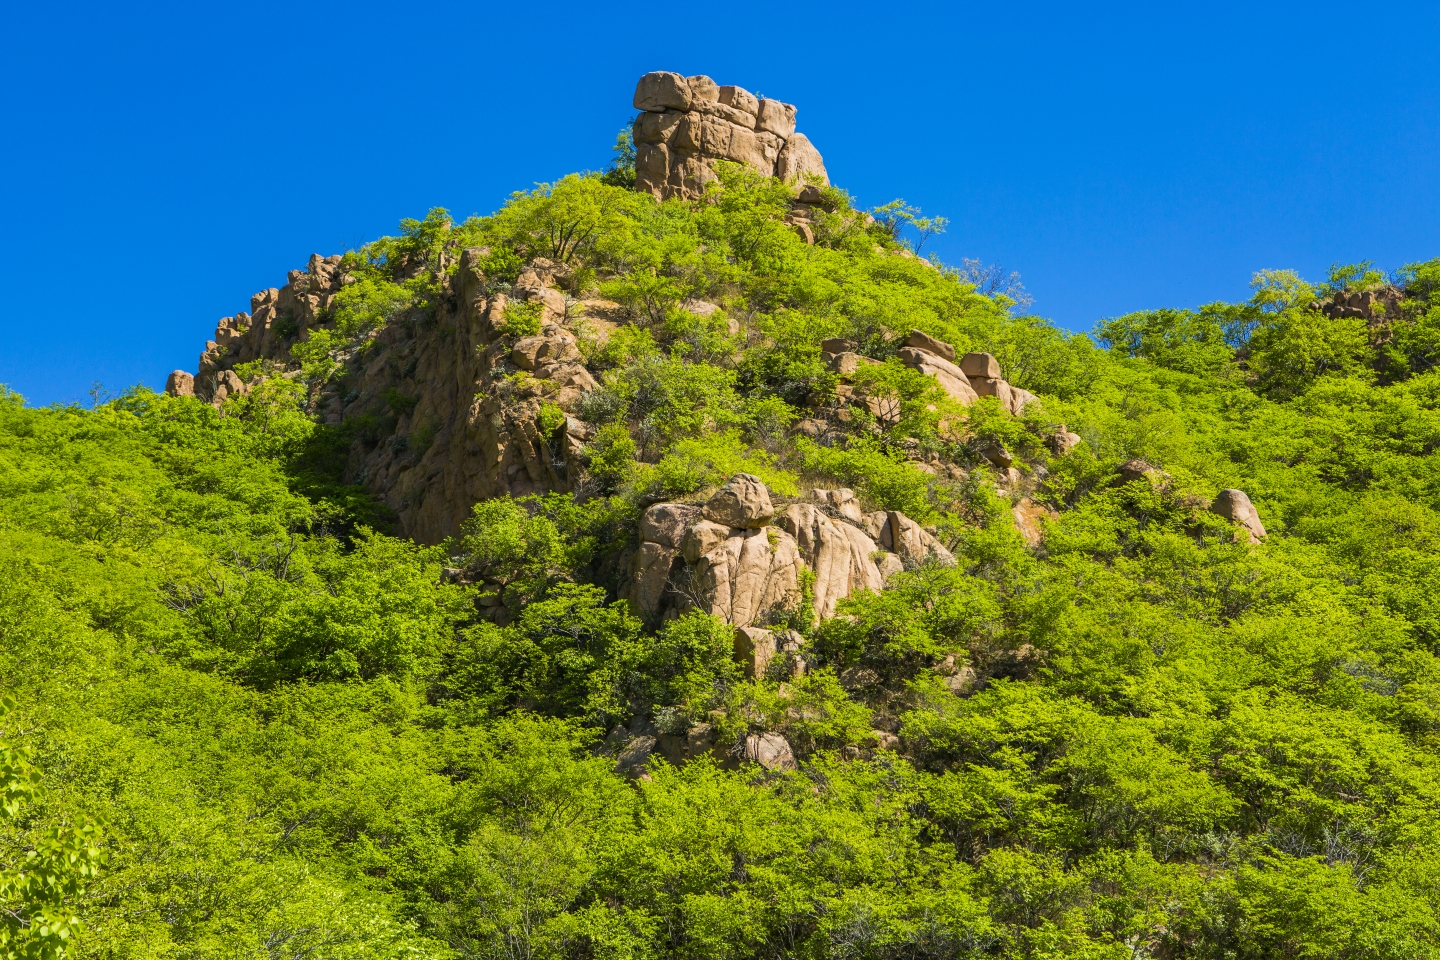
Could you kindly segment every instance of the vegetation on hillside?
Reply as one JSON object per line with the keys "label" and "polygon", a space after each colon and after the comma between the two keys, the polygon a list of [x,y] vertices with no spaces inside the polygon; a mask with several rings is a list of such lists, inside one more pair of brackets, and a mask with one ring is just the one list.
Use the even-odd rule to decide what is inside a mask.
{"label": "vegetation on hillside", "polygon": [[[0,957],[532,958],[1429,957],[1440,953],[1440,513],[1440,260],[1403,270],[1404,308],[1380,327],[1311,310],[1313,300],[1387,281],[1367,266],[1336,268],[1324,285],[1263,271],[1249,302],[1130,314],[1070,336],[906,247],[906,238],[830,189],[809,246],[783,220],[791,195],[783,185],[729,170],[705,202],[656,202],[595,176],[574,177],[516,196],[496,215],[455,224],[440,210],[345,258],[352,276],[330,326],[291,348],[303,376],[266,378],[223,410],[138,389],[94,409],[33,407],[0,393],[0,693],[15,703],[0,719]],[[497,293],[536,255],[567,263],[574,297],[600,295],[627,306],[635,322],[586,343],[603,385],[585,401],[593,425],[588,496],[482,502],[459,540],[428,548],[385,535],[385,512],[340,479],[343,452],[384,420],[319,427],[304,405],[384,323],[428,324],[458,247],[486,247],[486,279]],[[732,660],[729,627],[696,613],[651,630],[597,580],[607,551],[631,538],[641,505],[701,491],[743,468],[784,492],[828,481],[936,526],[959,563],[897,573],[885,593],[853,596],[826,622],[796,618],[809,643],[803,680],[745,680]],[[895,360],[873,369],[873,387],[898,399],[900,414],[883,428],[857,409],[844,442],[821,445],[788,429],[835,386],[818,341],[845,335],[885,362],[912,328],[999,358],[1008,379],[1043,400],[1017,420],[989,400],[958,410]],[[638,710],[669,731],[705,719],[730,739],[767,730],[788,737],[801,769],[784,774],[702,760],[627,782],[599,748],[612,725]],[[1022,456],[1038,498],[1059,509],[1041,548],[1026,547],[978,449],[996,439]],[[1255,547],[1198,506],[1226,486],[1249,492],[1271,533]],[[477,617],[475,590],[441,574],[458,562],[520,598],[505,628]],[[1115,466],[1137,456],[1165,468],[1171,482],[1115,484]],[[1042,439],[1062,421],[1085,441],[1064,457],[1049,457]],[[950,659],[984,680],[957,696],[934,668]],[[942,481],[919,465],[929,456],[967,468],[968,481]],[[873,749],[876,726],[898,731],[902,750]],[[722,306],[708,317],[682,308],[693,297]]]}

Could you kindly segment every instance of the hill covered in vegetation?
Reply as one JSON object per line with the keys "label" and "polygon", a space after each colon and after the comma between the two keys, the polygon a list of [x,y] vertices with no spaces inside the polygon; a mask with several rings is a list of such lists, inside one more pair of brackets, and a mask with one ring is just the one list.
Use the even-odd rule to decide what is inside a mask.
{"label": "hill covered in vegetation", "polygon": [[[346,958],[373,957],[1424,957],[1440,951],[1440,597],[1440,466],[1440,261],[1385,274],[1337,266],[1323,284],[1265,270],[1248,302],[1142,312],[1102,322],[1092,337],[1059,332],[985,275],[917,257],[916,212],[898,203],[864,214],[836,187],[790,185],[723,162],[701,196],[661,201],[633,190],[625,163],[518,194],[496,215],[456,223],[440,210],[369,246],[312,265],[223,326],[195,381],[172,378],[173,397],[138,388],[93,408],[31,408],[11,392],[0,403],[0,895],[0,954],[17,956]],[[738,623],[701,588],[665,579],[693,565],[675,542],[659,582],[671,600],[646,608],[633,579],[675,533],[645,527],[663,514],[711,523],[738,474],[745,537],[808,549],[781,513],[872,532],[878,583],[820,603],[812,564],[794,563],[795,591]],[[1007,387],[972,399],[914,357],[918,342],[933,356],[990,355]],[[1264,522],[1264,539],[1208,508],[1223,489],[1244,491]]]}

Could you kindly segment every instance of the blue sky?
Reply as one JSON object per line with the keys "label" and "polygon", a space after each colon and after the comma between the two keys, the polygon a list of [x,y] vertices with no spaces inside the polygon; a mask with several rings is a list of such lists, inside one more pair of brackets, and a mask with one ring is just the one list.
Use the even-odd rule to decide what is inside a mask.
{"label": "blue sky", "polygon": [[192,369],[218,318],[247,308],[251,292],[279,284],[313,252],[340,252],[438,204],[459,215],[493,211],[511,190],[607,162],[614,134],[629,118],[634,79],[653,68],[703,74],[799,105],[799,126],[823,152],[833,180],[869,207],[900,197],[952,223],[930,246],[949,262],[975,256],[1020,272],[1040,314],[1077,331],[1129,310],[1243,298],[1253,270],[1290,267],[1320,279],[1329,263],[1372,259],[1385,269],[1440,253],[1440,4],[1049,5],[1045,4],[380,5],[358,4],[11,5],[0,47],[4,298],[0,298],[0,379],[35,403],[82,401],[95,380],[114,392],[140,382],[158,389],[171,368]]}

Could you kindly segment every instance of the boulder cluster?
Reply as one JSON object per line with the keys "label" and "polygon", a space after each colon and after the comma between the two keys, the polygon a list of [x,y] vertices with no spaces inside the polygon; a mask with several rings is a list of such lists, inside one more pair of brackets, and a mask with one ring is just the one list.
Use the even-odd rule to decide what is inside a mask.
{"label": "boulder cluster", "polygon": [[[882,590],[889,575],[932,558],[947,564],[954,560],[932,533],[899,511],[865,511],[850,489],[812,490],[807,498],[777,509],[765,484],[752,475],[737,475],[704,504],[658,503],[645,510],[640,523],[640,543],[631,561],[626,595],[643,616],[655,623],[694,608],[710,613],[741,629],[769,623],[801,602],[801,570],[814,571],[812,606],[818,617],[832,616],[839,600],[861,589]],[[753,642],[746,670],[761,674],[777,647]]]}
{"label": "boulder cluster", "polygon": [[706,184],[714,178],[714,162],[723,160],[744,164],[765,175],[775,176],[788,183],[829,183],[821,156],[805,135],[796,132],[796,107],[781,101],[759,98],[739,86],[719,86],[707,76],[685,77],[673,72],[651,72],[638,80],[633,103],[639,113],[632,128],[636,147],[636,189],[663,199],[674,197],[691,198],[703,194]]}
{"label": "boulder cluster", "polygon": [[1311,303],[1311,309],[1320,311],[1332,319],[1345,318],[1361,318],[1372,324],[1397,317],[1400,312],[1400,306],[1405,297],[1405,291],[1393,285],[1387,285],[1379,288],[1363,290],[1341,290],[1324,300]]}
{"label": "boulder cluster", "polygon": [[[950,397],[966,407],[985,395],[997,397],[1004,408],[1018,416],[1037,398],[1030,392],[1011,385],[1003,377],[998,360],[988,353],[968,353],[958,359],[954,346],[917,330],[911,330],[904,344],[896,353],[897,358],[908,367],[935,378]],[[864,366],[880,364],[876,359],[857,354],[858,343],[841,337],[821,341],[822,356],[832,371],[844,378],[851,377]],[[872,413],[883,420],[893,416],[894,401],[887,404],[883,398],[870,398],[843,383],[837,394],[842,400],[854,398],[869,407]]]}

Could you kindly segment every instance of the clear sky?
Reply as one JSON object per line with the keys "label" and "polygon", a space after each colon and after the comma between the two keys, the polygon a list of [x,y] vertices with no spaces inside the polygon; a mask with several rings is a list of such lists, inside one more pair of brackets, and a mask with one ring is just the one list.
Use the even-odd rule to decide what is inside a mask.
{"label": "clear sky", "polygon": [[171,368],[192,369],[218,318],[246,308],[254,290],[278,285],[313,252],[334,253],[394,230],[398,220],[443,205],[459,216],[493,211],[510,191],[575,170],[603,168],[640,74],[656,68],[705,75],[799,105],[799,126],[822,151],[833,180],[869,207],[900,197],[952,223],[930,246],[949,262],[973,256],[1020,272],[1040,314],[1076,331],[1129,310],[1244,298],[1253,270],[1290,267],[1320,279],[1330,263],[1372,259],[1385,268],[1440,255],[1440,4],[934,4],[882,2],[859,4],[266,4],[11,4],[0,44],[0,203],[5,291],[0,301],[0,379],[35,403],[83,401],[95,380],[114,392],[139,382],[159,389]]}

